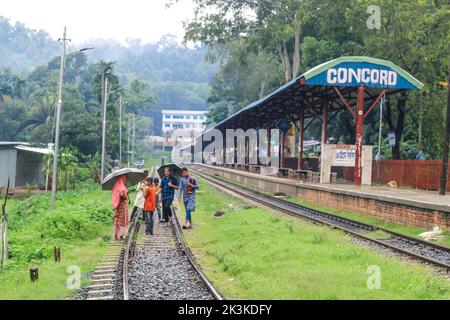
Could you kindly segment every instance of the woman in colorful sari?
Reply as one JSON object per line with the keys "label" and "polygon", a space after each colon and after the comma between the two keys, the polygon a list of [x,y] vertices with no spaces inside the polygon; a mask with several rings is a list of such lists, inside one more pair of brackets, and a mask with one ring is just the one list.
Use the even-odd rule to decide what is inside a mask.
{"label": "woman in colorful sari", "polygon": [[112,191],[112,202],[114,209],[114,240],[118,241],[124,239],[126,235],[127,231],[128,217],[128,191],[126,185],[126,176],[124,175],[118,178],[115,183],[114,187]]}

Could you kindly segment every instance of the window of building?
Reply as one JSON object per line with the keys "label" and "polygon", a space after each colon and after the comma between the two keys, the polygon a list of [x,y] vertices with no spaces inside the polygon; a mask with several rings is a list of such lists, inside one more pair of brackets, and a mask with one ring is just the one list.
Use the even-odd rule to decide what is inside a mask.
{"label": "window of building", "polygon": [[184,116],[182,115],[178,115],[174,114],[173,117],[173,119],[184,119]]}
{"label": "window of building", "polygon": [[170,119],[171,117],[171,115],[167,114],[163,117],[166,119]]}
{"label": "window of building", "polygon": [[183,124],[181,123],[174,123],[173,126],[174,129],[183,129]]}
{"label": "window of building", "polygon": [[165,128],[170,128],[170,124],[165,124]]}

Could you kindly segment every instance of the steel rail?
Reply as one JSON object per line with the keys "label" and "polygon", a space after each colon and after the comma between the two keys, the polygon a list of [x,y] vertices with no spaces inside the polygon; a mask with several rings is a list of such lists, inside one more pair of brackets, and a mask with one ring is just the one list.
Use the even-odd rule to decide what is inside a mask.
{"label": "steel rail", "polygon": [[138,218],[140,214],[136,213],[133,219],[127,234],[125,241],[125,248],[124,255],[122,263],[122,272],[123,294],[123,300],[129,300],[130,295],[129,292],[129,283],[128,270],[131,250],[136,237],[139,226]]}
{"label": "steel rail", "polygon": [[207,289],[213,296],[217,300],[222,300],[224,299],[205,274],[195,261],[194,257],[186,245],[177,215],[176,210],[173,206],[172,208],[173,218],[172,223],[174,227],[175,233],[180,249],[187,258],[190,263],[205,285]]}
{"label": "steel rail", "polygon": [[193,170],[199,176],[217,186],[228,189],[232,192],[265,206],[282,212],[286,214],[312,222],[316,224],[325,225],[338,229],[355,236],[372,242],[390,249],[413,257],[420,260],[437,266],[443,268],[447,271],[450,270],[450,264],[439,261],[433,258],[418,254],[409,250],[393,245],[382,240],[375,239],[359,231],[376,231],[381,230],[392,236],[393,240],[399,240],[409,245],[421,245],[434,250],[438,250],[445,253],[450,253],[450,248],[431,243],[382,228],[327,213],[302,206],[291,202],[267,195],[243,186],[206,173]]}

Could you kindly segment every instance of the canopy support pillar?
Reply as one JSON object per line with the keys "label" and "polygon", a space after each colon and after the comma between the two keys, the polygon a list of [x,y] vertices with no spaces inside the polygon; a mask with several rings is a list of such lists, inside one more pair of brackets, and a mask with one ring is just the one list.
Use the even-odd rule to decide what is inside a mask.
{"label": "canopy support pillar", "polygon": [[234,139],[233,143],[234,145],[233,150],[234,148],[233,153],[233,164],[235,164],[235,166],[238,162],[238,149],[237,138],[232,138]]}
{"label": "canopy support pillar", "polygon": [[286,136],[283,132],[280,131],[280,135],[279,150],[280,164],[280,168],[284,168],[285,164],[284,153],[285,140]]}
{"label": "canopy support pillar", "polygon": [[364,115],[364,101],[365,89],[363,86],[359,86],[358,89],[357,103],[356,122],[356,135],[355,133],[356,141],[355,169],[354,172],[354,184],[357,186],[361,186],[362,178],[362,157],[363,137]]}
{"label": "canopy support pillar", "polygon": [[327,133],[328,119],[328,100],[325,99],[322,104],[322,139],[321,141],[323,145],[327,143],[328,137],[327,138],[328,131]]}
{"label": "canopy support pillar", "polygon": [[297,169],[299,170],[303,170],[303,154],[304,146],[303,148],[304,140],[304,120],[305,116],[304,109],[300,112],[300,116],[298,132],[299,137],[298,138],[298,149],[299,153],[298,154],[298,158]]}
{"label": "canopy support pillar", "polygon": [[259,145],[260,143],[259,132],[260,134],[259,129],[256,129],[256,142],[254,151],[255,153],[255,159],[256,163],[254,163],[255,165],[259,165]]}
{"label": "canopy support pillar", "polygon": [[271,128],[268,128],[267,131],[267,166],[271,166]]}
{"label": "canopy support pillar", "polygon": [[222,155],[221,155],[223,160],[222,164],[224,165],[227,164],[227,146],[226,131],[222,131],[223,141],[223,146]]}
{"label": "canopy support pillar", "polygon": [[245,159],[244,164],[250,165],[250,139],[249,137],[245,137],[244,144],[244,149],[246,154],[245,155]]}

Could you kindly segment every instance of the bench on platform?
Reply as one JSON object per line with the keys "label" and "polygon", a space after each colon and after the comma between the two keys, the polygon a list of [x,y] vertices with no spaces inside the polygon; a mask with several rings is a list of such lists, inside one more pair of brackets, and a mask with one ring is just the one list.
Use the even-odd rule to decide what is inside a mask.
{"label": "bench on platform", "polygon": [[320,183],[320,172],[312,172],[312,171],[307,174],[307,182],[312,183]]}
{"label": "bench on platform", "polygon": [[291,174],[292,174],[292,179],[296,179],[300,180],[305,181],[307,180],[308,174],[312,172],[311,170],[293,170]]}
{"label": "bench on platform", "polygon": [[281,177],[285,177],[290,178],[291,176],[292,169],[288,168],[279,168],[278,171],[278,176]]}
{"label": "bench on platform", "polygon": [[331,174],[331,178],[330,180],[332,184],[336,184],[337,182],[337,177],[338,173],[336,172],[332,172]]}

